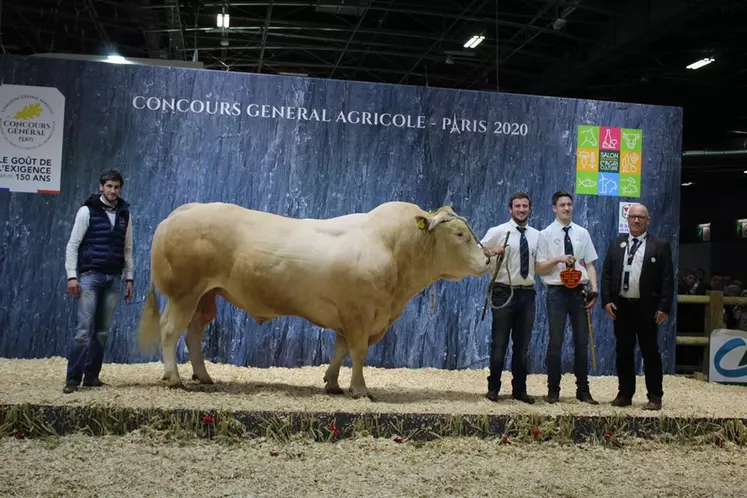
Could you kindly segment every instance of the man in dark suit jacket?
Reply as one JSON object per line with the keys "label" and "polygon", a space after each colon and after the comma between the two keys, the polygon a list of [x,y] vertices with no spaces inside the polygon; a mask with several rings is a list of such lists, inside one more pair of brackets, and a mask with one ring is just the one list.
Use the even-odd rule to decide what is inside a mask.
{"label": "man in dark suit jacket", "polygon": [[647,208],[641,204],[635,204],[629,208],[628,221],[631,233],[621,236],[613,241],[607,251],[603,267],[601,284],[602,304],[609,317],[614,321],[614,331],[616,339],[616,366],[619,383],[618,393],[611,405],[616,406],[631,406],[636,384],[634,361],[634,352],[637,339],[643,357],[646,385],[649,402],[643,408],[647,410],[660,410],[663,396],[663,377],[662,362],[657,339],[659,325],[668,319],[674,295],[675,285],[670,243],[647,232],[650,220]]}

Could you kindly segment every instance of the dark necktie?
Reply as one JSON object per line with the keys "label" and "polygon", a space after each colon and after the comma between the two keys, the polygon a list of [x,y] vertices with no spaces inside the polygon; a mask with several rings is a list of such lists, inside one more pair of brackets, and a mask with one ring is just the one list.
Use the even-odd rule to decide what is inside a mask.
{"label": "dark necktie", "polygon": [[517,227],[517,230],[521,233],[520,244],[520,273],[523,278],[527,278],[529,273],[529,253],[528,242],[525,233],[527,227]]}
{"label": "dark necktie", "polygon": [[[641,241],[637,238],[633,238],[632,242],[632,246],[629,251],[627,259],[627,266],[630,267],[633,261],[635,253],[637,250]],[[626,269],[624,274],[623,289],[626,293],[629,289],[630,269]]]}
{"label": "dark necktie", "polygon": [[639,246],[640,242],[641,241],[637,238],[633,238],[633,243],[628,256],[628,265],[631,265],[635,254]]}
{"label": "dark necktie", "polygon": [[568,255],[573,255],[573,247],[570,236],[569,235],[570,226],[566,227],[563,227],[563,231],[565,232],[564,244],[565,248],[565,254]]}

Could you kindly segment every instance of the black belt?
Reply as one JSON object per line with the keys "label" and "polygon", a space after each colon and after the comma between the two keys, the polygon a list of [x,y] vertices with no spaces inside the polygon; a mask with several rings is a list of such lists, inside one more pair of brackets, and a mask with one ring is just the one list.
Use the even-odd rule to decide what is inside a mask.
{"label": "black belt", "polygon": [[512,285],[510,286],[507,284],[497,282],[493,284],[495,285],[494,286],[500,287],[508,289],[512,287],[515,289],[519,290],[523,290],[532,291],[536,288],[532,285]]}
{"label": "black belt", "polygon": [[617,296],[619,300],[625,301],[633,303],[636,303],[640,301],[640,298],[631,298],[618,295],[619,296]]}
{"label": "black belt", "polygon": [[570,291],[582,291],[583,289],[587,284],[580,284],[574,288],[569,288],[562,284],[547,284],[548,289],[549,288],[553,288],[564,289]]}

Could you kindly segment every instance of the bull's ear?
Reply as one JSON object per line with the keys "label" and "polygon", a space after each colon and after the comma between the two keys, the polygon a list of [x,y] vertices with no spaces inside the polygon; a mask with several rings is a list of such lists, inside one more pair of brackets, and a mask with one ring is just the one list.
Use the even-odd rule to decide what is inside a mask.
{"label": "bull's ear", "polygon": [[429,223],[429,219],[425,216],[418,215],[415,217],[417,229],[424,230],[428,227]]}

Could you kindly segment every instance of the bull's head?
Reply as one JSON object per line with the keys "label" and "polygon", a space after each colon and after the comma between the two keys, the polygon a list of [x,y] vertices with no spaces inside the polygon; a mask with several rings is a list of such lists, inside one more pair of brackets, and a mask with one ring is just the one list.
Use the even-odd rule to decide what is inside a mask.
{"label": "bull's head", "polygon": [[[489,252],[482,244],[465,218],[458,215],[448,206],[444,206],[434,212],[430,212],[425,216],[419,215],[415,217],[418,228],[432,234],[436,237],[436,249],[442,256],[437,257],[438,265],[443,267],[443,276],[448,279],[457,280],[468,275],[478,275],[487,270],[490,260]],[[444,228],[436,232],[435,229],[440,226]]]}
{"label": "bull's head", "polygon": [[419,229],[426,229],[429,231],[433,231],[436,226],[443,222],[450,221],[457,218],[456,213],[448,206],[444,206],[433,212],[429,212],[427,216],[416,216],[416,222]]}

